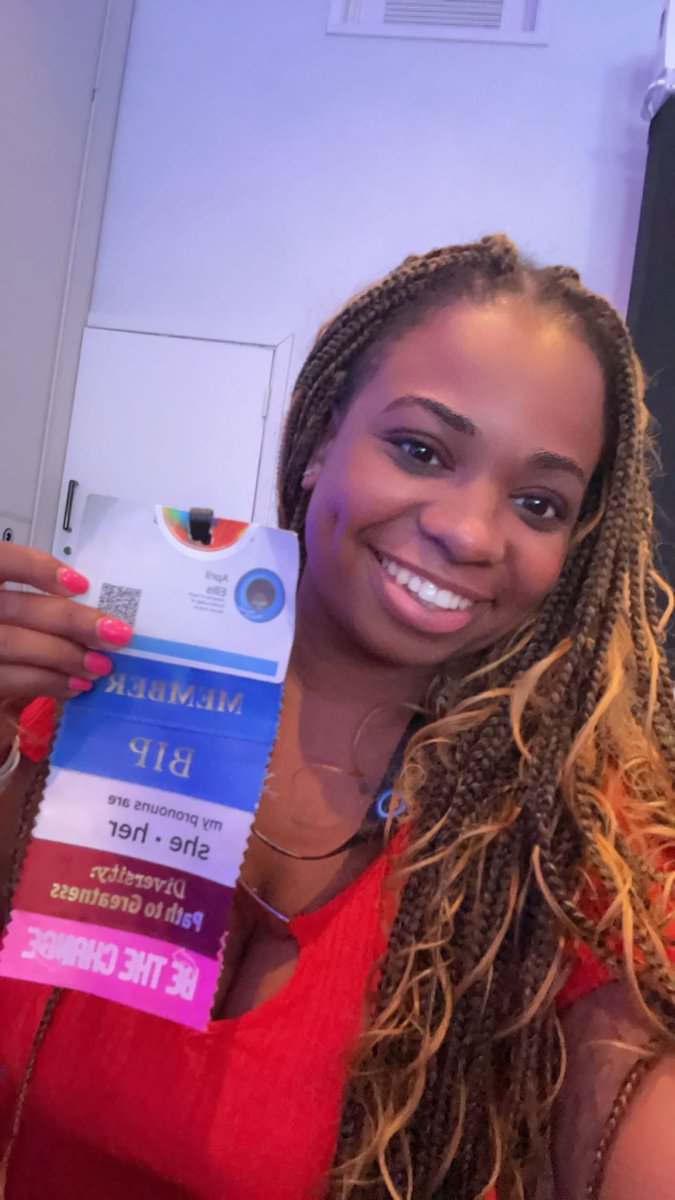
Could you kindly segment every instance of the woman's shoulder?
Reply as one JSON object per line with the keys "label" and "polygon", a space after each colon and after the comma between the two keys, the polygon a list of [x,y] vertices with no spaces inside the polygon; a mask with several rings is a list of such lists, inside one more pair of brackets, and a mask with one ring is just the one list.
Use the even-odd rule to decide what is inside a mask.
{"label": "woman's shoulder", "polygon": [[[652,1040],[654,1032],[636,1001],[629,983],[616,981],[578,996],[562,1018],[566,1055],[566,1072],[554,1111],[553,1138],[553,1163],[557,1200],[572,1200],[581,1195],[621,1196],[625,1200],[660,1200],[671,1192],[675,1155],[671,1131],[675,1113],[675,1056],[665,1043],[656,1048]],[[598,1190],[589,1192],[589,1184],[597,1175]]]}

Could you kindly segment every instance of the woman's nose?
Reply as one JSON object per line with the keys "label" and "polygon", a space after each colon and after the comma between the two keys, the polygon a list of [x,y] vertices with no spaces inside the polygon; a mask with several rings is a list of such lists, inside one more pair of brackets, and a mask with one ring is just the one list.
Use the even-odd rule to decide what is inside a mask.
{"label": "woman's nose", "polygon": [[500,503],[496,487],[489,481],[477,480],[452,486],[444,483],[443,491],[423,506],[419,514],[419,524],[423,533],[437,543],[452,561],[484,565],[495,565],[503,559],[505,548],[504,530]]}

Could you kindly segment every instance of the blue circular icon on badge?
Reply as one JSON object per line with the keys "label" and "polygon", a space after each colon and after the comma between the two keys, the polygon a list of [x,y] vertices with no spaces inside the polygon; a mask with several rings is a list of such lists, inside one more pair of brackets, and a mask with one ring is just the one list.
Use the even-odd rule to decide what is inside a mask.
{"label": "blue circular icon on badge", "polygon": [[273,571],[260,568],[249,571],[238,581],[235,591],[235,603],[239,611],[246,619],[256,622],[266,622],[278,616],[285,604],[285,593],[281,579]]}

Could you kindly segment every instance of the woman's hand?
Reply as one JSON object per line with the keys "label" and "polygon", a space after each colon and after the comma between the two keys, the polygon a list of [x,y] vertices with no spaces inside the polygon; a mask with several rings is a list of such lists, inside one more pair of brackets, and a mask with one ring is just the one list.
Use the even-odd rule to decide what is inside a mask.
{"label": "woman's hand", "polygon": [[[94,680],[110,671],[113,663],[104,652],[126,645],[134,632],[130,626],[95,609],[73,601],[73,596],[85,594],[89,585],[85,577],[43,551],[0,541],[0,763],[4,761],[14,736],[16,716],[27,703],[39,695],[50,696],[61,702],[91,688]],[[5,588],[7,582],[28,584],[45,594],[39,595]]]}

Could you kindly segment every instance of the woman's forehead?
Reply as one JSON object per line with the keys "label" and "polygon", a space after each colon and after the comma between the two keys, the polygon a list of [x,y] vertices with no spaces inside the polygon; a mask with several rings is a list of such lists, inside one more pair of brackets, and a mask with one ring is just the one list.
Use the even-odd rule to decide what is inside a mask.
{"label": "woman's forehead", "polygon": [[420,395],[441,401],[473,422],[481,435],[507,437],[514,446],[522,442],[523,449],[546,449],[583,459],[585,468],[592,470],[601,452],[604,435],[605,384],[602,368],[596,356],[564,317],[527,299],[510,297],[484,304],[458,303],[433,311],[416,326],[383,348],[374,370],[368,374],[354,401],[361,411],[353,413],[356,420],[374,415],[398,397]]}
{"label": "woman's forehead", "polygon": [[439,367],[455,376],[466,370],[490,372],[498,377],[517,369],[528,376],[546,368],[563,369],[571,346],[584,346],[590,368],[598,378],[603,372],[594,353],[579,336],[567,317],[550,307],[537,304],[527,297],[502,296],[485,303],[459,302],[432,310],[417,323],[382,349],[375,369],[400,369],[414,365],[415,369]]}

